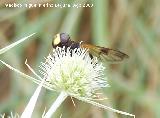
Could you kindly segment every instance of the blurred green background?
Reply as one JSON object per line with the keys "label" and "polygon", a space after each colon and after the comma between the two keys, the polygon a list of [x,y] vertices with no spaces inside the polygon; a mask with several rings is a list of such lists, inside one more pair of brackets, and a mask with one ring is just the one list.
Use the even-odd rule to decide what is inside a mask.
{"label": "blurred green background", "polygon": [[[137,118],[160,118],[160,52],[159,54],[160,48],[160,0],[91,0],[93,1],[85,0],[65,0],[61,1],[57,0],[52,1],[50,0],[40,0],[37,2],[31,0],[27,2],[12,0],[2,1],[0,3],[0,49],[15,41],[32,33],[36,32],[36,34],[28,40],[16,47],[0,56],[1,59],[25,73],[35,77],[24,64],[26,58],[28,62],[37,73],[38,71],[38,67],[41,61],[44,61],[44,57],[46,57],[52,49],[51,43],[54,35],[60,32],[65,32],[69,33],[72,39],[76,41],[83,41],[97,45],[117,49],[128,54],[130,58],[129,59],[117,64],[108,64],[106,65],[108,73],[108,80],[111,87],[104,89],[104,94],[108,99],[100,102],[106,105],[111,106],[116,109],[128,112],[136,115]],[[21,114],[24,108],[37,86],[32,81],[25,79],[7,68],[4,65],[0,64],[0,113],[10,114],[11,111]],[[76,106],[75,108],[70,98],[68,98],[56,112],[55,117],[59,118],[62,113],[62,118],[129,118],[129,116],[120,115],[107,110],[103,110],[75,99]],[[71,7],[59,8],[46,8],[42,7],[30,8],[6,8],[4,3],[34,3],[38,4],[53,3],[53,4],[57,3],[62,4],[66,3],[71,4],[77,3],[78,4],[86,4],[88,3],[94,7],[82,8],[84,7],[76,8]],[[42,114],[45,108],[48,108],[58,95],[58,93],[43,89],[38,101],[36,108],[33,114],[33,118],[39,118]]]}

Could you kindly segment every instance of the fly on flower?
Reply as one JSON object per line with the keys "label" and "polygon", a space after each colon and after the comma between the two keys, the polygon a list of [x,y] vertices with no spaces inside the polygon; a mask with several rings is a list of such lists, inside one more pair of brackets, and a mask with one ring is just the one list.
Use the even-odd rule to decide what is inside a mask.
{"label": "fly on flower", "polygon": [[62,46],[69,47],[71,48],[69,49],[81,48],[79,47],[84,48],[90,49],[89,50],[89,52],[91,57],[95,56],[99,58],[104,61],[114,62],[118,62],[123,60],[129,57],[128,55],[124,53],[117,50],[112,49],[98,46],[93,45],[84,43],[85,42],[78,42],[72,41],[69,35],[65,33],[59,33],[61,34],[57,34],[54,38],[52,42],[52,44],[53,48],[60,47],[64,47]]}

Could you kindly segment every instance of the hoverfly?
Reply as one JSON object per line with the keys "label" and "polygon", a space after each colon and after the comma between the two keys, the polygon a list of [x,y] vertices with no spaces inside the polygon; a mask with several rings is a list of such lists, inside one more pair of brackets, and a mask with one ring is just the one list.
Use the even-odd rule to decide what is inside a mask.
{"label": "hoverfly", "polygon": [[53,49],[54,48],[58,47],[56,46],[60,47],[64,47],[62,46],[69,47],[72,49],[78,48],[82,47],[80,48],[85,48],[89,49],[89,53],[91,57],[95,56],[105,61],[116,62],[117,62],[121,61],[129,57],[128,55],[124,53],[113,49],[97,46],[91,45],[92,44],[87,44],[83,42],[78,42],[72,41],[69,35],[65,33],[59,33],[61,34],[57,34],[54,38],[52,42]]}

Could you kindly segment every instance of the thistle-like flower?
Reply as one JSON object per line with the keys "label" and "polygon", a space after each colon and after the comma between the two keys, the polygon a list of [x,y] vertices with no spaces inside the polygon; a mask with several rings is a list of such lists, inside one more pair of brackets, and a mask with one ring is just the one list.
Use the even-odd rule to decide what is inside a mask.
{"label": "thistle-like flower", "polygon": [[127,115],[135,117],[134,115],[121,111],[112,108],[98,103],[93,100],[98,98],[98,96],[96,93],[96,91],[104,87],[108,87],[108,84],[104,77],[105,77],[104,74],[105,68],[102,64],[102,63],[98,61],[96,57],[91,58],[89,54],[87,49],[79,48],[72,49],[64,47],[63,48],[57,47],[53,52],[53,53],[49,55],[46,59],[45,63],[41,63],[40,68],[41,68],[40,72],[43,76],[43,78],[45,78],[44,86],[52,90],[60,91],[61,93],[57,99],[53,104],[44,117],[46,118],[50,118],[51,116],[65,99],[68,96],[74,97],[80,100],[102,108],[110,110],[118,113]]}
{"label": "thistle-like flower", "polygon": [[67,93],[69,95],[73,95],[77,97],[84,97],[92,99],[93,98],[97,98],[96,91],[104,87],[108,86],[107,82],[104,78],[104,71],[105,69],[103,65],[98,61],[96,57],[90,58],[89,54],[86,49],[78,48],[74,49],[74,50],[69,48],[63,47],[64,48],[57,47],[53,52],[53,53],[49,55],[46,59],[45,63],[41,63],[40,69],[41,67],[40,73],[44,76],[41,78],[45,78],[45,85],[52,89],[56,90],[57,91],[63,91]]}

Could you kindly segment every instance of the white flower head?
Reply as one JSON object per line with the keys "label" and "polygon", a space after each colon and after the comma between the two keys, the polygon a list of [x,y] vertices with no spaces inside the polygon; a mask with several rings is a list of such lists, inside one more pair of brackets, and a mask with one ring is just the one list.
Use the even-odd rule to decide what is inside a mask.
{"label": "white flower head", "polygon": [[91,58],[89,54],[87,49],[82,48],[78,48],[72,49],[64,47],[63,48],[57,47],[53,52],[53,53],[49,55],[46,59],[45,63],[41,63],[40,69],[41,68],[40,72],[44,77],[46,80],[45,84],[50,88],[51,88],[57,91],[64,91],[70,95],[75,95],[75,96],[92,98],[96,97],[95,92],[95,91],[107,86],[108,86],[107,82],[104,79],[104,73],[105,67],[98,61],[96,57]]}

